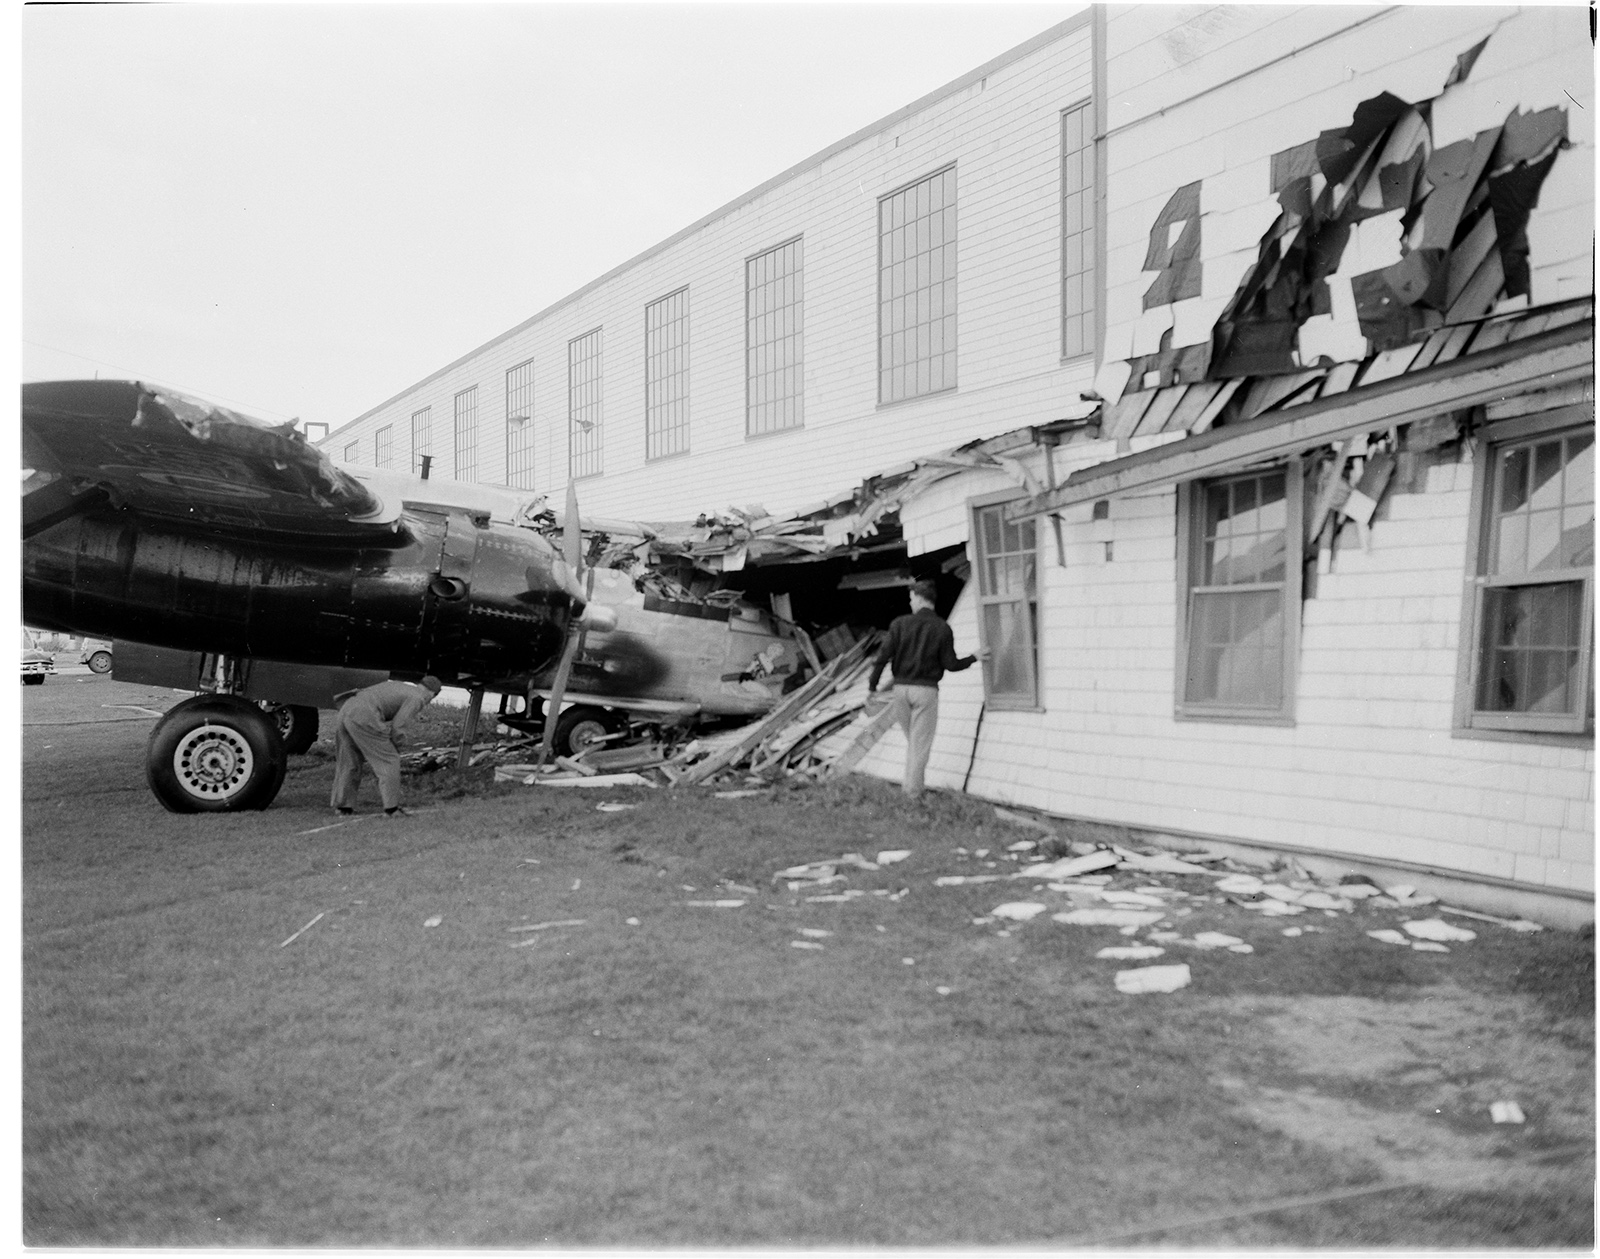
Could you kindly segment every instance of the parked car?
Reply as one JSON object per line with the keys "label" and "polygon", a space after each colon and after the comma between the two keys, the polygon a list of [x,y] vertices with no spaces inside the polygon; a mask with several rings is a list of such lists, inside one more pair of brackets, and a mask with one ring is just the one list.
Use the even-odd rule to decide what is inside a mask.
{"label": "parked car", "polygon": [[55,671],[54,661],[50,654],[40,650],[32,636],[24,629],[23,636],[22,659],[22,680],[25,685],[42,685],[48,676]]}
{"label": "parked car", "polygon": [[112,644],[104,640],[85,638],[80,655],[80,663],[87,664],[91,671],[97,674],[104,674],[111,671],[113,663]]}

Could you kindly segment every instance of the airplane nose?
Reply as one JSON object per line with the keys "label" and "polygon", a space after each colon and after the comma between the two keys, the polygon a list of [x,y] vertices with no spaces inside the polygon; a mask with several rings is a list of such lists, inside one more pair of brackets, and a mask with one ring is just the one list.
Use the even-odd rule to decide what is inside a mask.
{"label": "airplane nose", "polygon": [[614,631],[618,622],[617,612],[614,608],[590,602],[584,607],[581,622],[586,629],[601,633]]}

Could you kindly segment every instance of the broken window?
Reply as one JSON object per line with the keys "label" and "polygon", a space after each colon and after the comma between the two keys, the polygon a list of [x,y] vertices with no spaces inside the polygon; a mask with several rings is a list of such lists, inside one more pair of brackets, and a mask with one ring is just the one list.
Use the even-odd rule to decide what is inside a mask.
{"label": "broken window", "polygon": [[413,460],[412,474],[421,474],[424,457],[431,456],[432,446],[431,406],[413,413],[411,420],[411,429]]}
{"label": "broken window", "polygon": [[652,459],[689,451],[689,324],[688,291],[686,287],[653,303],[646,307],[646,418],[647,458]]}
{"label": "broken window", "polygon": [[1038,678],[1038,615],[1036,523],[1033,517],[1014,524],[1004,521],[1005,506],[1016,498],[1008,495],[1005,501],[974,506],[972,534],[975,538],[980,642],[992,652],[983,667],[986,702],[997,708],[1040,708]]}
{"label": "broken window", "polygon": [[1183,716],[1287,721],[1292,717],[1293,663],[1296,657],[1300,599],[1299,535],[1289,524],[1301,521],[1301,477],[1297,464],[1180,487],[1180,571],[1184,573],[1177,712]]}
{"label": "broken window", "polygon": [[803,241],[797,238],[746,261],[747,387],[747,435],[752,436],[803,426]]}
{"label": "broken window", "polygon": [[457,481],[477,481],[477,387],[473,386],[456,394],[454,400],[455,477]]}
{"label": "broken window", "polygon": [[374,437],[374,444],[375,466],[379,468],[387,468],[392,465],[393,457],[393,425],[385,425],[376,431]]}
{"label": "broken window", "polygon": [[953,166],[883,198],[879,204],[879,403],[889,403],[956,387],[956,172]]}
{"label": "broken window", "polygon": [[602,330],[596,329],[569,342],[569,476],[573,479],[601,474],[602,470],[602,377],[601,367]]}
{"label": "broken window", "polygon": [[507,371],[506,379],[506,485],[518,488],[533,488],[533,363],[531,359]]}
{"label": "broken window", "polygon": [[1594,438],[1591,426],[1553,430],[1536,418],[1517,423],[1488,449],[1479,496],[1479,532],[1470,624],[1467,689],[1471,699],[1464,724],[1476,729],[1582,733],[1593,726],[1593,700],[1588,668],[1593,636]]}
{"label": "broken window", "polygon": [[1093,125],[1092,103],[1086,102],[1062,113],[1062,279],[1063,357],[1072,357],[1095,352],[1096,280],[1096,240]]}

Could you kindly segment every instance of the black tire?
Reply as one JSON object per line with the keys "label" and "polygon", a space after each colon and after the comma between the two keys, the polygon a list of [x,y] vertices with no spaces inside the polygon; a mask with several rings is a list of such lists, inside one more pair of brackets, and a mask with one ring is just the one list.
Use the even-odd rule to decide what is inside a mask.
{"label": "black tire", "polygon": [[238,697],[205,695],[185,700],[169,710],[153,730],[147,749],[147,782],[163,806],[174,813],[243,811],[265,809],[277,795],[284,778],[287,756],[276,725],[257,705]]}
{"label": "black tire", "polygon": [[47,675],[43,674],[23,675],[22,680],[25,685],[42,685],[46,680]]}
{"label": "black tire", "polygon": [[604,736],[621,732],[626,728],[626,721],[620,715],[597,707],[581,705],[566,709],[557,720],[553,742],[554,753],[563,756],[574,756],[593,746]]}
{"label": "black tire", "polygon": [[112,652],[103,649],[95,652],[91,655],[86,663],[92,672],[98,674],[105,674],[111,671],[113,665]]}
{"label": "black tire", "polygon": [[315,741],[319,732],[320,718],[318,710],[311,706],[276,704],[266,700],[260,705],[264,711],[275,723],[288,755],[300,755],[307,751]]}

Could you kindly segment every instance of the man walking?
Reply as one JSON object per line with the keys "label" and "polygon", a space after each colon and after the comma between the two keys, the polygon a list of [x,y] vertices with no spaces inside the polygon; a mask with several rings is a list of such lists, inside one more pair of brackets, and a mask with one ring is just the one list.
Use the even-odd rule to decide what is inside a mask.
{"label": "man walking", "polygon": [[896,717],[907,737],[905,774],[902,788],[905,795],[915,801],[924,789],[924,776],[938,721],[938,685],[946,671],[961,671],[990,655],[986,648],[965,657],[956,657],[952,630],[934,611],[936,587],[932,580],[917,581],[910,590],[911,613],[895,618],[878,653],[869,680],[869,690],[875,691],[886,663],[892,666]]}
{"label": "man walking", "polygon": [[340,814],[353,814],[363,764],[370,764],[377,778],[385,815],[393,817],[406,815],[401,805],[401,774],[397,740],[405,726],[438,695],[443,686],[440,679],[429,674],[418,683],[390,679],[343,696],[336,723],[337,759],[331,804]]}

